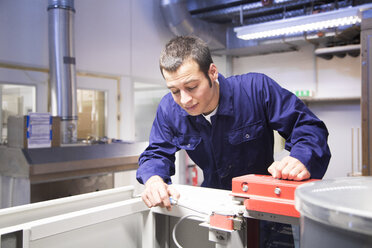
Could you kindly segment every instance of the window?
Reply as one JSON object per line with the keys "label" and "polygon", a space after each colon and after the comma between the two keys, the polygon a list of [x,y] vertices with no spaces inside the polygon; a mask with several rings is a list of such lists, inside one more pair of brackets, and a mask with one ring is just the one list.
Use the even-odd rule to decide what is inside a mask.
{"label": "window", "polygon": [[78,89],[77,92],[78,123],[78,139],[98,138],[106,136],[106,113],[105,109],[106,95],[104,91],[82,89]]}
{"label": "window", "polygon": [[1,106],[0,117],[0,121],[1,125],[0,126],[1,142],[5,141],[7,137],[7,121],[9,116],[14,115],[26,115],[30,112],[36,112],[36,91],[35,86],[30,86],[11,84],[0,84],[0,102]]}
{"label": "window", "polygon": [[148,141],[151,129],[156,113],[157,108],[160,101],[163,96],[170,91],[164,85],[160,85],[145,83],[136,82],[134,87],[135,97],[135,141],[139,142],[142,141]]}

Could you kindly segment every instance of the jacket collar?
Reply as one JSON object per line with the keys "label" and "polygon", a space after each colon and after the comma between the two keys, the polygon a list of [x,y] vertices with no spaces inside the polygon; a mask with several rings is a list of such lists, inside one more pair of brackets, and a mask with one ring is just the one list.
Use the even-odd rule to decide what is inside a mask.
{"label": "jacket collar", "polygon": [[218,115],[225,115],[232,116],[234,115],[233,102],[233,94],[231,86],[230,86],[228,81],[227,81],[220,73],[218,78],[220,87],[219,106],[217,112]]}

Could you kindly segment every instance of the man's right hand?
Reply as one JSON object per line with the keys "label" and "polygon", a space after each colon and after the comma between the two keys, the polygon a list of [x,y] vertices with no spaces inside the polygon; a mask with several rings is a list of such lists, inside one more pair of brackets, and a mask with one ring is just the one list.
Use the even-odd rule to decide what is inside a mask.
{"label": "man's right hand", "polygon": [[178,200],[180,196],[180,195],[176,189],[171,185],[166,184],[161,177],[157,176],[153,176],[149,178],[145,184],[145,189],[143,193],[142,194],[142,199],[146,205],[150,208],[155,206],[166,207],[170,212],[171,208],[171,204],[169,198],[171,195],[174,199]]}

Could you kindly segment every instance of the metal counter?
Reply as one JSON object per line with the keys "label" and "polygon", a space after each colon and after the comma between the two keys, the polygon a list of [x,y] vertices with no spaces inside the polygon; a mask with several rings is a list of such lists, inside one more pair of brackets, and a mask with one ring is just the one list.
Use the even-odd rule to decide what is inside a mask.
{"label": "metal counter", "polygon": [[1,189],[0,208],[24,204],[78,194],[112,188],[114,184],[113,172],[133,170],[137,169],[139,156],[147,146],[147,142],[129,144],[127,143],[119,143],[88,145],[79,145],[60,147],[29,149],[16,148],[0,146],[0,185]]}

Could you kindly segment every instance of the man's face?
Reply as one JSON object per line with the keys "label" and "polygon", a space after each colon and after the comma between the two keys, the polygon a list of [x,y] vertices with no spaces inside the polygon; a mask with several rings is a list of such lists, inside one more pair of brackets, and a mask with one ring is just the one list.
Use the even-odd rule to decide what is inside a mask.
{"label": "man's face", "polygon": [[167,84],[167,86],[170,90],[175,102],[183,108],[189,115],[196,116],[202,114],[210,114],[217,106],[219,98],[219,86],[215,81],[218,76],[217,67],[212,63],[208,73],[212,83],[212,87],[210,84],[204,73],[200,69],[198,64],[193,59],[189,59],[180,66],[176,72],[170,72],[163,70],[163,74]]}

